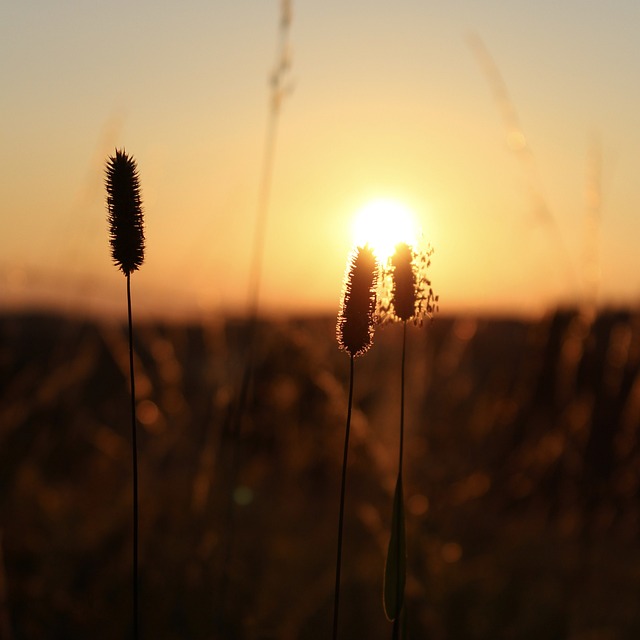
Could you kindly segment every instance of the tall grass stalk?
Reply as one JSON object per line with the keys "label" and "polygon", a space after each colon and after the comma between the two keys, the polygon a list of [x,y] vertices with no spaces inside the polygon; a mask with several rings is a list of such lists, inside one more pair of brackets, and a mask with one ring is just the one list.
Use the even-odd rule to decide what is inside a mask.
{"label": "tall grass stalk", "polygon": [[269,77],[269,102],[262,165],[250,262],[248,294],[248,332],[245,350],[245,361],[239,394],[235,412],[231,419],[230,430],[233,439],[240,430],[250,386],[255,354],[254,355],[258,320],[260,292],[266,240],[268,216],[275,163],[277,138],[282,101],[292,91],[289,79],[291,64],[291,57],[289,51],[289,34],[292,18],[291,0],[281,0],[281,7],[275,65]]}
{"label": "tall grass stalk", "polygon": [[354,356],[350,355],[350,362],[348,406],[345,434],[341,478],[339,514],[338,525],[338,541],[335,576],[334,601],[333,632],[332,636],[334,640],[338,637],[339,607],[340,603],[341,568],[342,564],[342,545],[344,522],[344,510],[346,491],[346,474],[347,468],[353,396],[354,362]]}
{"label": "tall grass stalk", "polygon": [[253,330],[258,315],[259,301],[269,208],[275,161],[277,137],[283,100],[291,91],[290,73],[292,61],[290,53],[289,36],[292,19],[292,0],[281,0],[280,14],[274,67],[269,77],[269,99],[262,166],[255,221],[249,276],[249,316]]}
{"label": "tall grass stalk", "polygon": [[354,358],[363,354],[372,346],[376,305],[377,299],[376,290],[379,272],[379,266],[371,246],[357,247],[348,261],[344,281],[340,311],[338,316],[336,332],[339,347],[350,355],[349,393],[341,476],[335,580],[332,637],[336,640],[338,636],[344,520],[348,455],[353,399],[354,379]]}
{"label": "tall grass stalk", "polygon": [[110,242],[113,261],[126,277],[130,380],[132,448],[133,539],[132,543],[133,585],[133,637],[137,640],[139,636],[139,582],[138,533],[139,525],[137,421],[136,412],[134,361],[133,352],[133,329],[130,275],[143,264],[145,244],[142,207],[138,170],[135,160],[124,151],[116,150],[115,156],[109,158],[106,169],[106,180],[108,219],[110,230]]}
{"label": "tall grass stalk", "polygon": [[291,4],[288,0],[282,0],[275,63],[269,79],[270,90],[261,177],[258,197],[249,276],[249,317],[254,323],[258,314],[260,290],[271,192],[275,162],[277,138],[282,101],[291,91],[289,80],[291,57],[289,51],[289,34],[292,17]]}
{"label": "tall grass stalk", "polygon": [[233,553],[233,544],[235,536],[235,519],[234,490],[240,464],[239,440],[250,394],[256,355],[260,295],[271,191],[273,180],[278,132],[282,101],[291,92],[290,75],[291,63],[289,36],[292,19],[292,0],[281,0],[275,63],[269,78],[269,101],[263,155],[249,270],[247,334],[244,349],[242,375],[236,401],[232,404],[227,425],[221,436],[229,441],[229,487],[225,515],[226,529],[221,574],[221,592],[225,599],[229,591],[229,566]]}
{"label": "tall grass stalk", "polygon": [[390,288],[388,299],[382,302],[379,312],[381,321],[401,322],[403,327],[400,378],[400,415],[398,471],[393,501],[391,530],[384,575],[383,602],[385,614],[389,620],[393,621],[392,638],[397,640],[400,636],[404,610],[404,599],[406,580],[406,566],[407,562],[403,483],[403,469],[405,422],[405,380],[407,333],[407,324],[410,320],[419,325],[425,316],[431,316],[436,307],[437,297],[433,293],[426,271],[430,263],[431,250],[416,251],[406,243],[398,243],[383,278],[383,288]]}
{"label": "tall grass stalk", "polygon": [[129,357],[130,381],[131,413],[132,455],[133,528],[133,546],[132,550],[133,558],[133,612],[134,638],[139,638],[139,559],[138,555],[139,543],[139,507],[138,484],[138,457],[135,379],[133,349],[133,327],[131,299],[130,273],[126,273],[127,293]]}
{"label": "tall grass stalk", "polygon": [[[400,625],[404,602],[404,593],[406,581],[406,537],[404,511],[403,473],[405,394],[405,372],[406,350],[407,320],[403,320],[402,354],[401,363],[400,419],[400,432],[398,462],[398,473],[394,495],[394,500],[392,521],[393,523],[385,575],[395,578],[389,586],[395,593],[395,605],[391,604],[392,600],[387,594],[385,588],[385,605],[388,615],[393,617],[392,639],[395,640],[399,639]],[[395,607],[395,614],[392,612]]]}

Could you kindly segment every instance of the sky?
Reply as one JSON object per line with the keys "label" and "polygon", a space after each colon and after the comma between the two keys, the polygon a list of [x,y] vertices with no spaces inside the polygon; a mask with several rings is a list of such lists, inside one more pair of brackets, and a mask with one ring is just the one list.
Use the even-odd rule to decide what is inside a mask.
{"label": "sky", "polygon": [[[263,314],[334,313],[337,309],[357,211],[373,200],[385,197],[414,211],[424,241],[434,248],[430,275],[443,312],[541,314],[560,304],[595,298],[602,305],[637,304],[640,300],[640,272],[636,246],[640,235],[640,126],[640,4],[635,0],[510,0],[455,0],[446,3],[421,0],[292,0],[285,87],[277,118],[259,302]],[[147,252],[143,267],[131,277],[137,313],[173,317],[242,313],[247,307],[250,268],[270,110],[270,76],[278,59],[281,3],[275,0],[154,1],[27,0],[0,5],[0,308],[39,307],[113,315],[125,311],[125,282],[109,257],[103,165],[116,148],[124,148],[137,159],[143,196]]]}

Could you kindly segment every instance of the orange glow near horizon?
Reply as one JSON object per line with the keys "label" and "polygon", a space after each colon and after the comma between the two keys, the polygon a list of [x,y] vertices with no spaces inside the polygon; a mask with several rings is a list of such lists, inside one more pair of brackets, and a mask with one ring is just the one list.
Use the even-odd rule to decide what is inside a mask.
{"label": "orange glow near horizon", "polygon": [[[273,85],[274,46],[280,47],[281,9],[277,3],[173,3],[149,25],[149,2],[132,3],[126,22],[106,4],[88,1],[80,12],[70,3],[50,3],[45,13],[18,2],[0,24],[0,50],[13,63],[6,68],[5,143],[1,147],[0,309],[41,308],[123,315],[123,281],[110,260],[104,189],[104,161],[117,148],[125,148],[138,162],[144,209],[147,256],[134,281],[136,314],[167,317],[246,313],[257,202],[263,197],[263,176],[271,175],[259,301],[261,314],[335,313],[346,257],[354,244],[370,243],[383,261],[400,241],[434,248],[429,276],[441,300],[441,313],[500,312],[535,314],[597,295],[599,305],[638,305],[640,278],[635,240],[640,233],[640,197],[635,160],[640,152],[640,131],[635,123],[640,96],[640,56],[633,56],[638,2],[609,3],[606,12],[582,12],[578,27],[571,11],[540,12],[534,4],[463,2],[456,6],[407,3],[402,12],[392,3],[370,3],[365,16],[360,8],[297,2],[285,58],[290,81],[279,87],[278,124],[267,137]],[[272,166],[266,166],[266,143],[273,144]],[[590,273],[601,273],[597,288]]]}

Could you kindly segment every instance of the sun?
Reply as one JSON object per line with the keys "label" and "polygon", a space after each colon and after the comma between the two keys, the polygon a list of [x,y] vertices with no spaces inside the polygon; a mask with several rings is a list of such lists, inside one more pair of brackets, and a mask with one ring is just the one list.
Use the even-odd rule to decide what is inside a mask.
{"label": "sun", "polygon": [[356,214],[353,226],[354,243],[358,246],[369,244],[380,261],[385,262],[393,254],[397,244],[403,242],[413,246],[417,243],[418,231],[416,217],[413,211],[401,202],[396,200],[379,198],[366,203]]}

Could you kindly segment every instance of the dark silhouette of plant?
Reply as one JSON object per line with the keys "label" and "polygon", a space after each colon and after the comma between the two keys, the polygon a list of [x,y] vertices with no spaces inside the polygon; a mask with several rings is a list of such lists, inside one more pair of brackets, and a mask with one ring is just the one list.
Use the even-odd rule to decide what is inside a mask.
{"label": "dark silhouette of plant", "polygon": [[139,638],[139,601],[138,555],[138,478],[135,383],[133,356],[133,325],[132,321],[130,275],[143,264],[145,245],[142,205],[138,171],[135,160],[124,151],[116,150],[115,156],[109,158],[106,168],[106,182],[108,217],[110,232],[110,243],[114,262],[126,276],[127,292],[131,411],[133,483],[133,638]]}
{"label": "dark silhouette of plant", "polygon": [[399,638],[406,580],[406,542],[403,485],[403,463],[404,445],[406,332],[408,320],[420,325],[425,317],[431,317],[436,308],[438,297],[434,295],[426,271],[430,263],[431,249],[418,252],[406,243],[399,243],[389,261],[383,282],[390,290],[388,300],[382,303],[380,309],[380,321],[401,322],[403,326],[401,370],[399,458],[397,479],[393,502],[391,532],[385,568],[383,604],[386,616],[393,624],[392,638]]}
{"label": "dark silhouette of plant", "polygon": [[338,637],[339,606],[345,495],[346,491],[346,476],[353,396],[354,368],[354,357],[364,354],[372,345],[377,297],[376,290],[378,279],[379,265],[372,248],[367,245],[355,250],[348,263],[344,281],[340,312],[338,316],[336,333],[339,347],[350,355],[350,366],[348,408],[346,424],[341,481],[340,502],[338,525],[338,538],[334,600],[333,635],[334,640]]}

